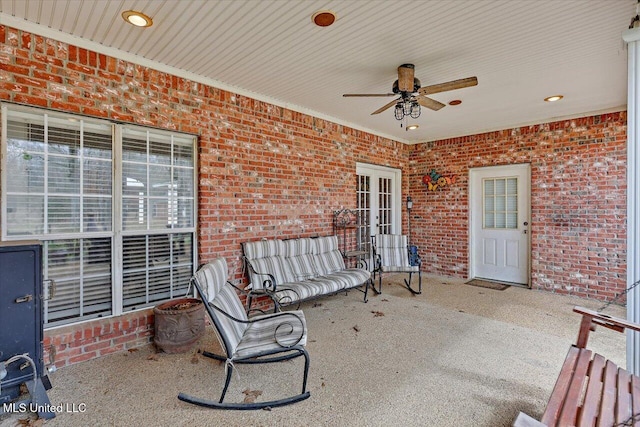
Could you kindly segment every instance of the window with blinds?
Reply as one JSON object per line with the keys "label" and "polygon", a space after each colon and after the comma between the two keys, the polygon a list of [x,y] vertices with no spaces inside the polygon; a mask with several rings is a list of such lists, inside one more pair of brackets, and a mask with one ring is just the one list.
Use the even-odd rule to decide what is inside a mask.
{"label": "window with blinds", "polygon": [[[2,240],[38,239],[43,242],[43,274],[56,282],[56,295],[45,303],[45,323],[51,326],[102,316],[114,315],[153,304],[185,293],[193,270],[195,245],[195,140],[193,136],[146,129],[12,105],[2,105]],[[115,260],[122,260],[121,265],[115,265]],[[113,170],[123,171],[114,176]]]}

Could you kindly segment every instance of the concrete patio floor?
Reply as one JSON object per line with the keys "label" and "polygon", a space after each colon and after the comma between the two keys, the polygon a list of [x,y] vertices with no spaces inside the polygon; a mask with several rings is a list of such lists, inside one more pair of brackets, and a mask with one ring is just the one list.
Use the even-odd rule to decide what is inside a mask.
{"label": "concrete patio floor", "polygon": [[[62,413],[44,424],[48,427],[63,426],[203,426],[207,425],[244,426],[510,426],[520,410],[539,420],[568,349],[577,336],[580,316],[571,311],[576,304],[597,310],[603,303],[515,287],[502,291],[466,285],[463,280],[434,277],[423,278],[423,295],[413,296],[401,286],[401,276],[391,276],[384,282],[382,295],[371,296],[368,304],[362,303],[362,294],[356,291],[303,304],[308,326],[308,349],[311,359],[308,387],[312,397],[300,403],[267,411],[223,411],[197,407],[177,400],[178,393],[182,392],[217,401],[224,381],[224,365],[197,354],[199,350],[219,350],[212,328],[189,353],[174,355],[156,353],[153,345],[109,356],[61,369],[50,375],[54,387],[48,392],[52,405],[83,405],[84,413]],[[270,365],[238,366],[225,401],[242,401],[246,389],[262,391],[269,399],[299,393],[303,361],[297,360]],[[600,327],[591,337],[589,347],[623,366],[625,361],[625,336]],[[625,317],[625,308],[611,305],[604,313],[619,317]],[[0,426],[14,426],[21,415],[0,421]]]}

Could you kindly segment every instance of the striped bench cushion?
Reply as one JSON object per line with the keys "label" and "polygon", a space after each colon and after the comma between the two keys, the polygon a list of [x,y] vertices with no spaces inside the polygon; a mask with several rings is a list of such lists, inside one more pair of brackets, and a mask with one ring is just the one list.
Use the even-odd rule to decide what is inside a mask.
{"label": "striped bench cushion", "polygon": [[277,287],[284,283],[295,281],[295,276],[288,261],[283,256],[272,256],[270,257],[260,258],[249,260],[250,263],[254,271],[250,271],[250,277],[252,289],[259,290],[264,288],[264,281],[268,279],[268,277],[260,273],[273,274]]}
{"label": "striped bench cushion", "polygon": [[320,275],[326,275],[338,271],[344,270],[345,268],[344,260],[338,248],[338,243],[337,236],[324,236],[315,239],[314,257],[317,268]]}
{"label": "striped bench cushion", "polygon": [[371,277],[371,273],[367,270],[358,268],[350,268],[343,270],[334,272],[329,274],[322,277],[323,279],[327,279],[341,283],[342,289],[346,289],[361,285],[367,281]]}
{"label": "striped bench cushion", "polygon": [[337,292],[344,289],[344,284],[340,281],[329,279],[325,277],[318,277],[311,280],[296,282],[285,283],[277,290],[276,294],[278,299],[282,305],[286,305],[318,296]]}
{"label": "striped bench cushion", "polygon": [[283,241],[278,239],[273,240],[263,240],[243,243],[244,256],[251,260],[261,258],[276,256],[285,256],[286,247]]}
{"label": "striped bench cushion", "polygon": [[293,239],[285,241],[285,255],[290,268],[292,272],[294,281],[301,281],[310,279],[320,275],[313,255],[313,251],[315,247],[315,239],[307,238],[301,238],[299,239]]}

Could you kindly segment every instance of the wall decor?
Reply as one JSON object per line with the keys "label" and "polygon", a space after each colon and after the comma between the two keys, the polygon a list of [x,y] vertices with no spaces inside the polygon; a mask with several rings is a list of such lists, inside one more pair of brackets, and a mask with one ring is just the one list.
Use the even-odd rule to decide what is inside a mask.
{"label": "wall decor", "polygon": [[451,175],[447,176],[440,174],[433,168],[430,173],[423,176],[422,181],[427,187],[428,191],[436,191],[450,185],[455,183],[457,178],[456,175]]}

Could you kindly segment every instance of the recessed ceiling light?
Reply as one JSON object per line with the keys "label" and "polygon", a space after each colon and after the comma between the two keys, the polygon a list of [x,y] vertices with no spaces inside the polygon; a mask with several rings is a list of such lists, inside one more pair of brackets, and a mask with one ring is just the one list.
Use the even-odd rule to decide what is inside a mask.
{"label": "recessed ceiling light", "polygon": [[560,100],[564,98],[563,97],[562,95],[553,95],[555,96],[550,96],[546,98],[544,98],[544,101],[549,102],[555,102]]}
{"label": "recessed ceiling light", "polygon": [[314,23],[318,26],[325,27],[329,26],[333,24],[337,18],[335,12],[328,10],[319,10],[313,14],[311,18]]}
{"label": "recessed ceiling light", "polygon": [[406,127],[406,129],[407,131],[412,130],[418,129],[419,127],[419,125],[415,124],[413,124]]}
{"label": "recessed ceiling light", "polygon": [[449,102],[449,105],[454,106],[460,105],[463,102],[460,100],[453,100]]}
{"label": "recessed ceiling light", "polygon": [[148,16],[140,12],[135,11],[131,10],[127,10],[122,13],[122,16],[125,21],[135,26],[142,27],[150,27],[153,23],[152,19]]}

